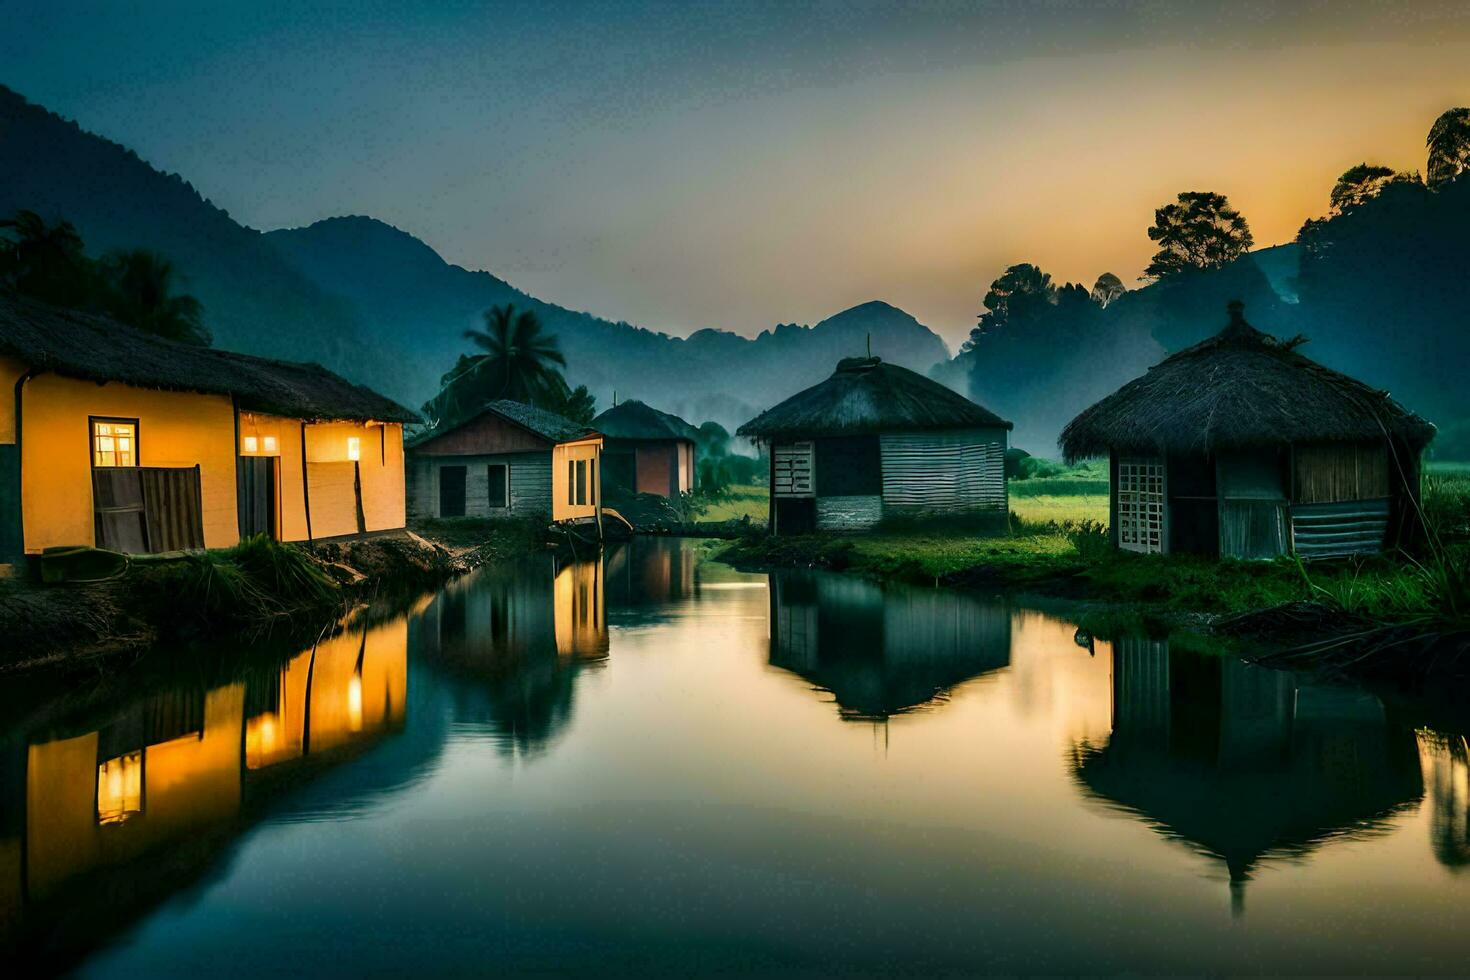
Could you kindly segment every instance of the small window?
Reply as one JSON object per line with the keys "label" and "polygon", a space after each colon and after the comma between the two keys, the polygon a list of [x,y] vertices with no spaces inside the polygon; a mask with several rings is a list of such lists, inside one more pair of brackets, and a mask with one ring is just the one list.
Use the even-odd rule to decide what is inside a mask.
{"label": "small window", "polygon": [[598,500],[599,485],[597,478],[597,464],[595,458],[589,461],[589,483],[590,485],[589,494],[591,501],[595,506]]}
{"label": "small window", "polygon": [[103,419],[92,419],[93,466],[98,467],[130,467],[138,465],[138,444],[137,433],[138,425],[136,420]]}
{"label": "small window", "polygon": [[584,505],[587,503],[587,464],[585,460],[577,460],[576,465],[576,505]]}
{"label": "small window", "polygon": [[489,464],[488,469],[488,507],[493,508],[508,508],[508,466],[504,464]]}
{"label": "small window", "polygon": [[568,496],[567,501],[568,505],[574,505],[576,502],[576,464],[573,460],[568,460]]}
{"label": "small window", "polygon": [[142,751],[135,751],[103,762],[98,765],[97,793],[97,822],[101,824],[115,824],[122,823],[143,812],[143,771],[144,761]]}

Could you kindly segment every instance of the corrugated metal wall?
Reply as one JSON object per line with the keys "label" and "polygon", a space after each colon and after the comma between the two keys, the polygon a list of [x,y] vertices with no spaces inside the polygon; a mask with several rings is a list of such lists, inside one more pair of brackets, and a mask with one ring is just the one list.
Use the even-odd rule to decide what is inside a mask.
{"label": "corrugated metal wall", "polygon": [[1006,511],[1008,504],[1004,467],[1005,436],[1003,431],[972,430],[959,432],[884,434],[881,439],[884,506],[920,511],[943,511],[978,508]]}
{"label": "corrugated metal wall", "polygon": [[1291,510],[1293,545],[1297,554],[1306,558],[1315,558],[1375,553],[1381,550],[1387,533],[1390,509],[1389,500],[1378,500],[1307,504],[1295,504]]}

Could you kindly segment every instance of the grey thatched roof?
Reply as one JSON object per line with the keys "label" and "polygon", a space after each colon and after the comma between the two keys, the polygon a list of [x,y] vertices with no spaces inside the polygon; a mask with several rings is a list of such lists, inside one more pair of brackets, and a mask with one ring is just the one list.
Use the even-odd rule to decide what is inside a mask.
{"label": "grey thatched roof", "polygon": [[885,432],[996,427],[1011,428],[1011,423],[941,384],[908,369],[873,358],[843,358],[830,378],[789,398],[741,426],[737,434],[764,441],[776,437],[867,434]]}
{"label": "grey thatched roof", "polygon": [[595,432],[591,427],[576,422],[558,414],[526,403],[505,399],[488,402],[486,409],[514,422],[553,442],[561,442],[575,439]]}
{"label": "grey thatched roof", "polygon": [[416,422],[418,415],[370,389],[351,383],[319,365],[280,361],[183,344],[135,330],[108,318],[62,309],[26,299],[0,296],[0,352],[14,357],[33,368],[88,381],[125,383],[136,387],[232,395],[240,408],[308,420],[373,420],[389,422]]}
{"label": "grey thatched roof", "polygon": [[655,409],[639,400],[627,400],[598,415],[593,421],[593,427],[607,438],[617,439],[697,441],[698,430],[680,417]]}
{"label": "grey thatched roof", "polygon": [[1417,450],[1433,438],[1434,427],[1381,391],[1314,362],[1295,350],[1304,340],[1281,341],[1247,324],[1240,303],[1231,303],[1229,323],[1219,334],[1173,355],[1072,419],[1058,441],[1068,461],[1103,455],[1112,450],[1151,453],[1200,453],[1294,443],[1371,441],[1395,436]]}

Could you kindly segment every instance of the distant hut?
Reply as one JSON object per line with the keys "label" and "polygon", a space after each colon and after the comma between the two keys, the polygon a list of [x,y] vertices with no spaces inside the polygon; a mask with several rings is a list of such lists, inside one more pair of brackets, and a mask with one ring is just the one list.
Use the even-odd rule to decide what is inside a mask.
{"label": "distant hut", "polygon": [[1296,351],[1303,339],[1281,341],[1248,325],[1240,303],[1231,303],[1228,325],[1217,335],[1172,356],[1074,418],[1059,440],[1067,460],[1110,456],[1112,537],[1116,547],[1137,552],[1185,552],[1241,558],[1267,558],[1292,552],[1309,558],[1374,552],[1401,539],[1417,507],[1420,455],[1435,428],[1379,390],[1313,362]]}
{"label": "distant hut", "polygon": [[791,397],[738,428],[738,434],[768,444],[771,450],[771,530],[788,535],[816,530],[856,530],[869,528],[892,515],[992,512],[1003,517],[1009,507],[1003,464],[1011,423],[940,384],[907,369],[870,357],[842,359],[832,377]]}
{"label": "distant hut", "polygon": [[653,408],[639,400],[628,400],[614,406],[595,418],[592,425],[604,436],[604,490],[614,493],[649,493],[670,497],[692,490],[695,484],[695,448],[698,430],[680,417]]}
{"label": "distant hut", "polygon": [[596,430],[534,406],[512,400],[489,402],[478,414],[446,430],[432,429],[410,440],[408,451],[408,510],[416,518],[537,516],[559,522],[598,522],[602,513],[598,471],[603,438]]}

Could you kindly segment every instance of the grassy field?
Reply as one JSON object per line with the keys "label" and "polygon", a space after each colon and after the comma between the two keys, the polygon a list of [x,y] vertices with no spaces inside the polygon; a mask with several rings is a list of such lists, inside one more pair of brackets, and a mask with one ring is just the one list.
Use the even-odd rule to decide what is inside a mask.
{"label": "grassy field", "polygon": [[[1028,523],[1099,521],[1106,522],[1108,518],[1108,493],[1106,480],[1038,479],[1010,482],[1011,511]],[[693,518],[700,522],[718,522],[749,517],[752,522],[765,523],[768,512],[768,493],[766,487],[736,485],[722,499],[706,504]]]}
{"label": "grassy field", "polygon": [[749,517],[752,522],[765,523],[768,515],[768,491],[765,486],[733,485],[720,500],[708,503],[694,516],[694,520],[701,522],[721,522]]}

